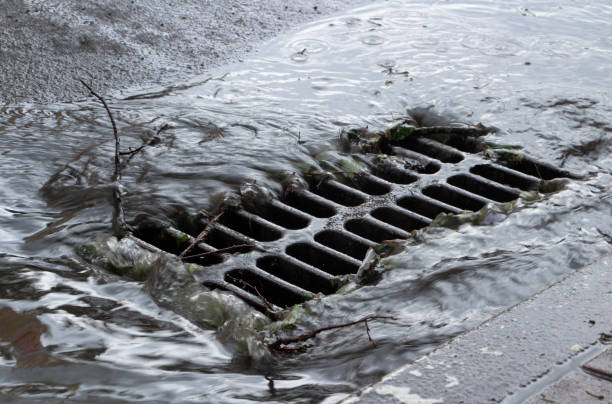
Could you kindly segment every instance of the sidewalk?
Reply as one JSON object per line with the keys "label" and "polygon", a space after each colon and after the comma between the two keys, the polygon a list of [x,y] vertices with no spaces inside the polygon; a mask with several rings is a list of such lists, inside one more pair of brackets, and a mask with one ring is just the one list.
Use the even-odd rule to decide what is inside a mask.
{"label": "sidewalk", "polygon": [[580,404],[585,403],[612,404],[612,254],[588,266],[583,268],[479,326],[457,337],[423,357],[387,375],[379,382],[342,401],[342,403],[405,403],[416,404],[457,403],[472,404],[479,403]]}

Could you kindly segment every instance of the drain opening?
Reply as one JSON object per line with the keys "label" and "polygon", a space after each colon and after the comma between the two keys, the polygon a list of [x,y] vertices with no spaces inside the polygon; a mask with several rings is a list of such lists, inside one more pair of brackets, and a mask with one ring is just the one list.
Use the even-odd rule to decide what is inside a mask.
{"label": "drain opening", "polygon": [[405,170],[390,165],[388,166],[381,166],[379,165],[372,168],[373,174],[387,181],[398,184],[409,184],[417,181],[419,178]]}
{"label": "drain opening", "polygon": [[308,243],[296,243],[286,247],[286,253],[291,256],[299,260],[333,275],[343,275],[357,272],[359,266],[356,262],[352,262],[324,249]]}
{"label": "drain opening", "polygon": [[372,195],[385,195],[391,191],[391,187],[387,184],[381,182],[368,175],[360,174],[352,174],[352,178],[347,178],[347,176],[343,176],[345,184],[349,186],[353,187],[367,194]]}
{"label": "drain opening", "polygon": [[259,241],[273,241],[282,238],[282,232],[268,225],[263,223],[255,216],[244,211],[225,211],[218,222],[242,234]]}
{"label": "drain opening", "polygon": [[316,293],[330,294],[335,292],[336,290],[330,278],[314,273],[309,269],[302,267],[283,258],[276,256],[269,255],[261,258],[256,261],[257,267],[285,281],[300,287],[311,292]]}
{"label": "drain opening", "polygon": [[515,152],[506,151],[502,153],[498,153],[498,157],[497,162],[510,168],[543,180],[550,180],[556,178],[570,177],[569,173],[559,170],[551,165],[535,161],[531,158]]}
{"label": "drain opening", "polygon": [[354,258],[359,260],[363,260],[370,245],[349,236],[339,231],[329,230],[325,230],[318,233],[313,237],[315,241],[328,247],[334,249]]}
{"label": "drain opening", "polygon": [[403,157],[404,168],[417,172],[421,174],[433,174],[439,171],[441,167],[440,164],[430,160],[424,156],[420,154],[414,152],[401,147],[392,147],[392,153],[398,156]]}
{"label": "drain opening", "polygon": [[537,188],[538,181],[534,179],[512,171],[504,167],[504,168],[497,167],[487,164],[480,164],[482,165],[477,165],[471,168],[470,171],[472,173],[504,185],[506,185],[524,190],[529,190]]}
{"label": "drain opening", "polygon": [[509,202],[518,198],[518,193],[507,190],[479,180],[469,175],[459,174],[446,179],[448,183],[455,186],[466,190],[469,192],[475,193],[497,202]]}
{"label": "drain opening", "polygon": [[252,213],[262,217],[268,221],[283,227],[287,229],[291,229],[295,230],[304,228],[308,226],[310,222],[308,218],[298,213],[293,211],[290,207],[286,207],[275,201],[262,206],[251,206],[247,207],[247,210]]}
{"label": "drain opening", "polygon": [[412,138],[408,137],[397,144],[408,149],[425,155],[436,159],[445,163],[457,163],[463,160],[464,158],[462,154],[449,147],[430,139],[418,138]]}
{"label": "drain opening", "polygon": [[362,219],[352,219],[346,222],[344,226],[346,230],[377,243],[387,240],[398,239],[406,239],[408,235],[398,229],[394,229],[390,227],[383,226],[371,220],[360,218]]}
{"label": "drain opening", "polygon": [[423,198],[415,196],[408,196],[400,198],[396,203],[401,207],[426,217],[433,219],[441,213],[457,213],[460,211],[455,208],[447,207],[435,202],[427,200]]}
{"label": "drain opening", "polygon": [[321,183],[312,185],[310,190],[322,197],[335,202],[341,205],[348,206],[357,206],[365,202],[365,197],[352,190],[352,189],[333,180],[326,180]]}
{"label": "drain opening", "polygon": [[480,138],[476,138],[471,136],[450,136],[448,140],[444,142],[446,145],[450,146],[467,153],[477,153],[481,151],[485,148],[484,143]]}
{"label": "drain opening", "polygon": [[381,207],[372,211],[371,215],[375,218],[396,227],[409,232],[415,230],[425,227],[430,223],[420,219],[416,218],[400,210],[389,207]]}
{"label": "drain opening", "polygon": [[473,197],[466,194],[442,185],[432,185],[423,189],[423,194],[432,198],[453,206],[457,207],[463,210],[479,211],[487,203],[484,201]]}
{"label": "drain opening", "polygon": [[[135,229],[134,234],[135,237],[171,254],[178,255],[188,247],[193,240],[189,235],[171,227],[165,227],[159,223],[142,223]],[[214,254],[211,254],[201,257],[186,259],[185,261],[196,263],[203,266],[209,266],[219,264],[225,259],[220,255]],[[213,249],[203,249],[201,244],[195,246],[190,250],[188,255],[194,255],[211,252]]]}
{"label": "drain opening", "polygon": [[328,218],[333,216],[337,213],[334,207],[320,200],[319,197],[303,190],[286,193],[283,201],[288,205],[318,218]]}
{"label": "drain opening", "polygon": [[[240,238],[230,233],[224,229],[217,227],[211,228],[205,239],[205,243],[219,249],[247,243],[248,240]],[[193,236],[197,237],[200,232],[197,232],[197,234],[190,234]],[[244,247],[249,250],[253,248],[250,247]]]}
{"label": "drain opening", "polygon": [[235,269],[226,273],[224,279],[227,282],[257,297],[262,296],[271,303],[280,307],[286,307],[301,303],[308,299],[310,296],[305,296],[294,291],[279,283],[275,282],[260,275],[249,269]]}

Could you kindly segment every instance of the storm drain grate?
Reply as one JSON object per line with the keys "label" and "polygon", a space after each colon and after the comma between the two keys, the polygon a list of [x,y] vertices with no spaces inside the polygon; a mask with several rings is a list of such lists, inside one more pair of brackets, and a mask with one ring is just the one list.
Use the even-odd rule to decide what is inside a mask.
{"label": "storm drain grate", "polygon": [[356,273],[369,248],[384,240],[408,238],[411,231],[427,227],[439,213],[457,213],[463,210],[477,211],[489,203],[505,203],[517,199],[521,191],[539,189],[544,181],[559,178],[574,178],[571,174],[517,152],[507,151],[497,155],[496,161],[487,160],[466,137],[461,141],[452,138],[445,144],[427,138],[413,138],[390,145],[391,160],[371,154],[359,155],[368,168],[357,175],[327,174],[326,178],[314,176],[303,186],[288,187],[279,200],[268,200],[262,204],[227,210],[214,223],[205,218],[185,216],[168,225],[148,219],[137,226],[134,236],[167,252],[179,255],[208,225],[209,231],[205,239],[192,249],[185,260],[208,268],[196,273],[197,280],[208,286],[230,291],[264,312],[270,304],[281,308],[305,301],[317,293],[332,294],[341,286],[338,276]]}

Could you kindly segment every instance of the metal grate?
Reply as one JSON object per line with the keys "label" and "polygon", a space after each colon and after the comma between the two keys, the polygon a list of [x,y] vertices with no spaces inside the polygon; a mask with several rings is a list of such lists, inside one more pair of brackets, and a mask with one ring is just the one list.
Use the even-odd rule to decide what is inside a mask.
{"label": "metal grate", "polygon": [[[518,153],[504,151],[495,162],[486,160],[469,138],[459,141],[452,138],[445,144],[427,138],[413,138],[390,145],[390,154],[403,158],[403,165],[371,154],[359,155],[368,168],[360,175],[338,174],[322,180],[320,176],[309,178],[307,186],[287,188],[281,199],[225,211],[218,221],[212,224],[206,238],[190,251],[189,255],[206,254],[185,260],[207,267],[194,275],[204,285],[231,291],[262,311],[266,311],[270,303],[280,308],[303,302],[317,293],[332,294],[341,286],[337,276],[356,273],[369,248],[384,240],[408,238],[411,231],[425,227],[440,213],[457,213],[463,210],[477,211],[488,203],[503,203],[517,199],[522,190],[538,189],[544,180],[573,177],[570,173]],[[186,216],[178,218],[172,226],[149,219],[137,225],[135,236],[169,253],[180,254],[209,223],[205,218],[192,219]]]}

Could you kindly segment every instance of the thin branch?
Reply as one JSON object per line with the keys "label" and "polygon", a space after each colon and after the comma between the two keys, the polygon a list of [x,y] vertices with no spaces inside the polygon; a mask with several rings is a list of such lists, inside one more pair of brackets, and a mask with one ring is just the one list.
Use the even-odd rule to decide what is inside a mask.
{"label": "thin branch", "polygon": [[103,105],[107,113],[112,125],[115,142],[114,163],[114,172],[112,177],[113,187],[114,210],[113,215],[113,227],[115,235],[120,238],[124,236],[127,233],[128,229],[124,216],[124,211],[122,206],[121,183],[120,185],[121,176],[120,153],[120,140],[115,120],[104,98],[95,92],[91,86],[87,84],[84,80],[78,79],[89,91],[91,95],[98,99]]}
{"label": "thin branch", "polygon": [[158,137],[161,132],[169,128],[169,124],[164,124],[157,130],[156,134],[152,136],[147,140],[142,143],[138,148],[125,152],[120,152],[119,154],[124,156],[127,155],[128,157],[124,164],[125,165],[130,162],[134,155],[138,153],[146,147],[152,144]]}
{"label": "thin branch", "polygon": [[367,319],[365,319],[364,322],[366,331],[368,338],[368,339],[373,345],[375,347],[377,346],[375,342],[371,337],[370,330],[369,328]]}
{"label": "thin branch", "polygon": [[214,223],[218,221],[218,219],[224,214],[222,212],[218,214],[212,219],[211,219],[205,227],[195,239],[191,242],[189,246],[182,251],[178,257],[179,259],[183,259],[186,254],[197,244],[203,241],[207,236],[210,230]]}
{"label": "thin branch", "polygon": [[237,278],[234,277],[228,274],[225,276],[233,281],[238,283],[245,287],[248,287],[255,291],[255,292],[262,301],[265,307],[272,312],[274,311],[274,307],[259,291],[255,286],[241,279]]}
{"label": "thin branch", "polygon": [[120,141],[116,124],[113,116],[106,102],[103,97],[96,93],[91,86],[87,84],[84,80],[78,79],[89,91],[91,95],[98,99],[103,105],[108,115],[112,125],[115,142],[115,169],[114,174],[112,180],[114,182],[120,180]]}
{"label": "thin branch", "polygon": [[210,251],[198,254],[186,256],[183,256],[182,259],[186,259],[206,257],[207,256],[222,253],[232,252],[238,250],[242,249],[246,247],[255,247],[251,244],[237,244],[239,245],[235,245],[228,247],[218,249],[214,251]]}
{"label": "thin branch", "polygon": [[387,319],[396,320],[396,318],[391,316],[383,316],[374,315],[370,316],[367,316],[359,320],[342,324],[329,326],[320,328],[307,333],[301,334],[295,337],[281,338],[272,343],[268,344],[268,347],[272,350],[287,352],[298,350],[282,346],[285,345],[305,341],[313,338],[320,333],[325,331],[352,326],[361,323],[365,323],[369,340],[373,343],[375,342],[371,338],[367,321],[378,319]]}

